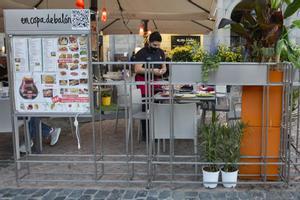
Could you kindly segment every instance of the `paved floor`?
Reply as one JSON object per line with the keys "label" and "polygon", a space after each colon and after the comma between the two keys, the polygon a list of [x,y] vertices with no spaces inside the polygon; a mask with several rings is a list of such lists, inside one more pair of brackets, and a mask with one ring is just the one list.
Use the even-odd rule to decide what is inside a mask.
{"label": "paved floor", "polygon": [[291,190],[281,191],[275,190],[271,191],[250,189],[242,191],[234,190],[222,191],[214,190],[200,191],[202,192],[194,191],[153,190],[133,189],[115,189],[111,190],[91,189],[46,189],[48,188],[40,189],[22,189],[20,188],[16,189],[8,188],[6,189],[0,189],[0,199],[15,200],[27,200],[31,199],[33,200],[37,199],[46,200],[73,200],[77,199],[82,200],[88,200],[92,199],[97,200],[104,199],[108,200],[127,199],[152,200],[164,199],[171,200],[171,199],[178,200],[204,200],[217,199],[240,200],[254,200],[252,199],[260,200],[265,199],[276,200],[280,199],[285,200],[296,200],[300,199],[300,192]]}

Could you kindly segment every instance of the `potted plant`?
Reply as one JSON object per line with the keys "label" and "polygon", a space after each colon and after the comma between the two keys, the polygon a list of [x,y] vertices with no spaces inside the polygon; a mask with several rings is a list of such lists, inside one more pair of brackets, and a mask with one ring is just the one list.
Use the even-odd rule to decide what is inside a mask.
{"label": "potted plant", "polygon": [[226,124],[222,125],[221,129],[221,133],[220,135],[222,142],[219,147],[220,149],[220,155],[222,159],[223,162],[225,163],[221,171],[223,186],[227,188],[231,188],[236,186],[238,174],[238,165],[235,163],[238,163],[240,159],[240,150],[241,142],[245,125],[243,122],[239,121],[235,122],[233,122],[229,124]]}
{"label": "potted plant", "polygon": [[203,141],[200,145],[200,151],[203,156],[205,162],[210,163],[208,164],[202,168],[203,176],[203,183],[204,187],[209,188],[213,188],[217,187],[218,177],[219,179],[219,173],[220,171],[218,167],[215,163],[219,161],[219,149],[218,145],[221,143],[220,139],[220,125],[221,124],[217,123],[217,119],[213,119],[210,123],[201,125],[199,131],[199,141]]}
{"label": "potted plant", "polygon": [[[297,67],[299,64],[299,58],[291,44],[288,37],[289,30],[300,27],[300,20],[295,20],[290,27],[284,24],[284,20],[298,11],[300,7],[300,0],[242,0],[233,10],[231,14],[231,19],[222,19],[219,25],[220,29],[227,25],[231,25],[231,30],[243,38],[245,42],[245,56],[244,60],[250,62],[279,62],[282,55],[287,55],[288,59]],[[282,87],[270,87],[269,99],[264,99],[267,105],[273,108],[267,111],[262,109],[263,85],[254,83],[255,86],[243,86],[242,97],[242,111],[241,116],[243,121],[247,123],[247,127],[242,141],[243,145],[241,149],[241,155],[261,156],[261,146],[257,145],[254,148],[253,144],[261,144],[264,133],[261,128],[268,124],[267,131],[272,134],[272,140],[268,137],[266,146],[272,146],[272,149],[265,152],[264,156],[279,156],[280,142],[280,131],[282,107]],[[275,64],[276,67],[272,68],[263,69],[264,76],[269,80],[265,83],[281,83],[283,80],[283,71],[277,69]],[[260,165],[253,165],[251,166],[241,166],[240,170],[242,174],[261,174],[262,172]],[[268,174],[277,175],[280,173],[280,166],[275,165],[265,167]],[[276,180],[276,176],[268,176],[267,180]],[[279,160],[269,158],[267,162],[276,162]],[[261,162],[261,158],[250,160],[253,162]],[[261,177],[249,177],[245,176],[246,179],[258,179]],[[268,122],[261,120],[268,114]],[[261,75],[262,69],[256,69]],[[245,158],[243,161],[250,161]],[[286,8],[284,12],[282,8]],[[264,75],[267,71],[267,76]],[[249,132],[254,133],[250,135]]]}
{"label": "potted plant", "polygon": [[109,91],[103,91],[101,95],[102,99],[102,105],[105,106],[110,106],[111,104],[111,95]]}

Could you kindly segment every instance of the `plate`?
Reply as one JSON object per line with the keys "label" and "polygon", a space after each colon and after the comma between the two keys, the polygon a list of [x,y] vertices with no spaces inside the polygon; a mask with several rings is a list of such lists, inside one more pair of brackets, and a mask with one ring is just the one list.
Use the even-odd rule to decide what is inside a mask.
{"label": "plate", "polygon": [[199,93],[201,94],[196,94],[197,97],[214,97],[214,94],[208,93]]}
{"label": "plate", "polygon": [[194,94],[183,94],[182,97],[185,98],[193,98],[197,96]]}

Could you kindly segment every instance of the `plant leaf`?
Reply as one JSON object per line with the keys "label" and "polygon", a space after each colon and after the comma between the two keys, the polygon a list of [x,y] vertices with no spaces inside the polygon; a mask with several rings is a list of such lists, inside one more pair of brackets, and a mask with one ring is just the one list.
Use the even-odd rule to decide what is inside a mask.
{"label": "plant leaf", "polygon": [[218,29],[224,28],[225,26],[233,24],[235,24],[237,23],[229,19],[223,18],[222,18],[218,26]]}
{"label": "plant leaf", "polygon": [[281,1],[282,0],[270,0],[271,2],[271,8],[274,9],[278,9],[280,5]]}
{"label": "plant leaf", "polygon": [[251,10],[255,8],[255,0],[243,0],[237,4],[234,8],[232,12],[234,12],[236,10]]}
{"label": "plant leaf", "polygon": [[288,5],[292,3],[292,0],[283,0],[287,5],[288,3]]}
{"label": "plant leaf", "polygon": [[284,18],[287,18],[293,15],[300,7],[300,1],[298,0],[294,0],[293,2],[288,5],[286,9],[284,14]]}
{"label": "plant leaf", "polygon": [[251,38],[250,33],[240,24],[235,23],[237,24],[232,24],[231,27],[232,27],[232,31],[240,35],[248,40]]}
{"label": "plant leaf", "polygon": [[257,24],[256,20],[251,13],[252,12],[245,12],[243,16],[243,20],[246,21],[247,21],[252,25],[256,25]]}
{"label": "plant leaf", "polygon": [[300,29],[300,20],[296,20],[292,22],[292,28],[295,27]]}
{"label": "plant leaf", "polygon": [[265,11],[266,13],[267,2],[266,0],[256,0],[255,7],[256,14],[257,18],[259,24],[263,24],[268,22],[267,21],[266,19],[267,19],[266,15]]}

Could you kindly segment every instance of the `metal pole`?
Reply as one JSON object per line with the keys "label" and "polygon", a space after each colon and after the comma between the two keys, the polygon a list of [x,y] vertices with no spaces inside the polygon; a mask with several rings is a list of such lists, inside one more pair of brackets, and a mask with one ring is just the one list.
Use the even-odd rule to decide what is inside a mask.
{"label": "metal pole", "polygon": [[289,127],[288,130],[288,139],[287,144],[288,156],[287,158],[288,162],[287,171],[288,169],[287,175],[287,177],[286,182],[288,186],[290,180],[290,176],[291,158],[291,151],[290,144],[291,146],[291,141],[292,133],[291,135],[292,123],[292,116],[291,118],[292,112],[293,97],[292,99],[293,92],[292,89],[293,82],[292,73],[293,67],[292,69],[291,65],[288,65],[288,71],[289,73],[288,80],[287,84],[289,92],[288,95],[289,104],[288,109],[289,107],[288,114]]}
{"label": "metal pole", "polygon": [[[26,154],[25,156],[27,161],[28,158],[28,155],[32,154],[31,153],[31,140],[28,128],[28,123],[26,119],[27,118],[23,118],[24,126],[24,134],[25,140]],[[27,167],[27,173],[30,174],[30,166],[28,162]]]}
{"label": "metal pole", "polygon": [[[133,104],[132,99],[133,101],[132,94],[132,80],[130,80],[130,101],[129,99],[130,104],[130,108],[129,113],[130,111],[130,122],[131,120],[130,127],[130,156],[129,160],[131,161],[134,160],[134,139],[133,130],[134,126],[133,115]],[[134,176],[134,163],[132,163],[131,166],[131,173],[130,180],[133,180]],[[129,65],[129,77],[132,78],[132,65]]]}
{"label": "metal pole", "polygon": [[173,184],[174,178],[174,168],[173,164],[174,154],[174,121],[174,103],[173,99],[174,91],[174,85],[172,84],[170,88],[170,97],[171,95],[170,101],[171,99],[170,106],[170,148],[169,146],[170,152],[170,162],[171,180],[171,184]]}
{"label": "metal pole", "polygon": [[[267,95],[266,98],[267,98],[266,103],[266,125],[265,140],[264,151],[264,155],[267,156],[268,152],[267,154],[268,144],[268,138],[269,122],[269,111],[270,95],[270,89],[269,85],[267,85],[266,88]],[[267,168],[265,164],[264,169],[265,174],[264,179],[265,183],[266,182],[267,176],[266,177],[267,172]],[[263,161],[268,162],[268,160],[266,159]],[[269,79],[268,83],[271,81]]]}
{"label": "metal pole", "polygon": [[[132,108],[131,107],[132,102],[131,95],[131,89],[130,87],[129,95],[128,94],[127,88],[126,71],[126,64],[124,64],[123,67],[124,88],[125,94],[125,147],[127,166],[127,178],[128,182],[130,178],[130,174],[129,155],[129,135],[131,130],[128,130],[128,128],[132,127],[132,123],[131,119],[133,118],[129,118],[132,114],[131,111]],[[128,95],[130,97],[129,98],[131,99],[128,99]],[[128,110],[128,106],[130,106],[129,108]],[[128,121],[128,118],[130,119]]]}
{"label": "metal pole", "polygon": [[[99,127],[100,143],[100,160],[103,161],[104,159],[104,148],[103,137],[102,120],[102,98],[100,97],[100,101],[99,106],[100,107],[99,114],[100,112],[99,117]],[[104,174],[104,163],[102,163],[101,166],[101,178]],[[100,86],[98,86],[99,94],[101,96],[102,92],[102,87]],[[104,65],[100,65],[100,69],[101,71],[101,66],[102,66]],[[101,80],[100,81],[101,83]]]}
{"label": "metal pole", "polygon": [[13,136],[13,143],[14,149],[13,147],[14,152],[15,170],[16,180],[18,187],[20,182],[19,175],[19,171],[21,168],[21,167],[20,163],[16,162],[20,159],[19,142],[19,134],[18,121],[17,117],[13,114],[12,118]]}
{"label": "metal pole", "polygon": [[[265,142],[265,133],[264,135],[265,131],[265,86],[263,86],[263,90],[262,101],[263,101],[262,106],[262,117],[261,138],[262,142],[261,140],[261,152],[262,160],[265,164],[265,146],[264,148]],[[261,175],[264,181],[265,181],[264,175],[266,174],[265,167],[266,166],[261,166]],[[268,69],[269,71],[269,68]]]}

